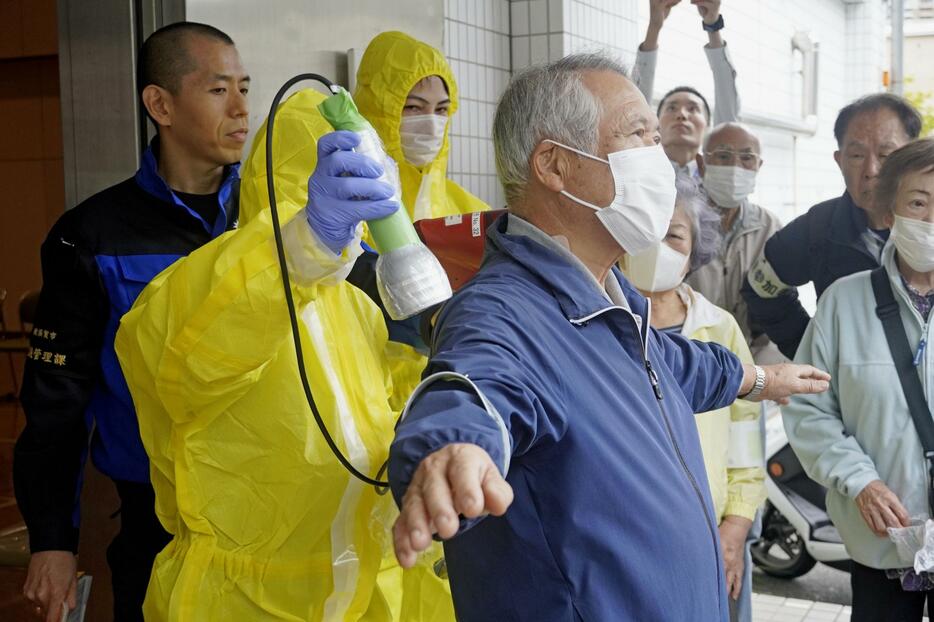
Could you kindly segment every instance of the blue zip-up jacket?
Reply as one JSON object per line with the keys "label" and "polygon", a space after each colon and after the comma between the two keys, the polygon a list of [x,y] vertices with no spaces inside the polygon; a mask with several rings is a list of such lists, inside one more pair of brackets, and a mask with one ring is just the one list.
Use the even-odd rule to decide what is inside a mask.
{"label": "blue zip-up jacket", "polygon": [[649,303],[613,268],[631,310],[611,304],[579,267],[531,238],[506,234],[508,216],[503,216],[488,232],[487,255],[478,274],[445,305],[438,318],[425,380],[410,400],[390,452],[389,477],[397,503],[401,500],[417,466],[429,454],[451,443],[475,443],[488,452],[514,490],[514,501],[504,516],[465,522],[459,534],[444,544],[457,618],[463,622],[494,620],[527,621],[679,620],[708,622],[729,619],[718,535],[693,413],[720,408],[734,402],[744,373],[737,358],[720,346],[695,342],[649,328]]}
{"label": "blue zip-up jacket", "polygon": [[740,291],[747,304],[750,320],[760,326],[786,357],[793,359],[810,320],[810,316],[799,301],[796,287],[813,282],[818,297],[839,278],[879,266],[879,258],[867,246],[863,236],[869,226],[866,212],[855,204],[846,191],[842,196],[817,204],[773,235],[765,245],[763,257],[753,266]]}
{"label": "blue zip-up jacket", "polygon": [[239,187],[238,165],[228,166],[218,193],[219,210],[215,222],[208,222],[182,202],[157,173],[157,138],[144,153],[136,176],[96,194],[63,215],[51,229],[42,247],[43,282],[25,369],[21,398],[27,424],[16,444],[14,456],[15,495],[29,531],[31,550],[77,550],[81,477],[91,429],[90,453],[96,467],[114,480],[149,483],[149,463],[141,441],[132,400],[114,351],[113,341],[119,321],[149,281],[169,265],[236,225]]}

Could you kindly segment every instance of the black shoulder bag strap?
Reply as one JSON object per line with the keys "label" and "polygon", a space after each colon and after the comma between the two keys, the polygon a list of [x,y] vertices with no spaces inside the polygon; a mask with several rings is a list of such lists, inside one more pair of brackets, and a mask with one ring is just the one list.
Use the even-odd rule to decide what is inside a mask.
{"label": "black shoulder bag strap", "polygon": [[912,353],[887,272],[883,266],[872,271],[871,280],[876,303],[876,313],[882,323],[886,337],[907,404],[928,463],[930,474],[929,480],[928,499],[930,513],[934,518],[934,458],[934,423],[914,361]]}

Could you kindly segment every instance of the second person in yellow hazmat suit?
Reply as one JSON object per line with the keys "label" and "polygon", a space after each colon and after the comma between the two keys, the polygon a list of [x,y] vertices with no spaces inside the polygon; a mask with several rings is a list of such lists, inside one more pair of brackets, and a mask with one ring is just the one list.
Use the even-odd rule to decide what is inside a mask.
{"label": "second person in yellow hazmat suit", "polygon": [[[439,50],[402,32],[390,31],[378,35],[370,42],[360,62],[353,96],[360,112],[376,129],[388,154],[398,163],[403,202],[413,221],[488,210],[489,206],[447,177],[447,162],[450,150],[450,119],[459,107],[459,91],[449,64]],[[406,323],[393,322],[387,317],[390,338],[388,354],[395,378],[414,389],[428,361],[412,347],[423,345],[417,331],[417,320]]]}
{"label": "second person in yellow hazmat suit", "polygon": [[[149,620],[453,621],[450,593],[431,570],[438,556],[428,556],[423,567],[403,580],[376,583],[391,545],[389,530],[397,512],[389,495],[381,496],[345,471],[331,452],[314,421],[300,382],[266,199],[263,149],[266,131],[261,131],[242,173],[241,228],[214,241],[160,273],[121,322],[116,349],[138,412],[141,436],[150,460],[158,517],[174,538],[155,561],[143,611]],[[380,310],[362,291],[343,280],[361,251],[362,225],[311,226],[311,211],[323,202],[309,199],[309,187],[321,196],[321,184],[333,188],[330,200],[352,210],[355,203],[383,203],[353,184],[375,175],[346,138],[317,140],[331,128],[313,111],[324,96],[305,90],[292,98],[303,106],[283,106],[277,117],[275,182],[306,367],[314,399],[337,445],[358,469],[372,476],[386,460],[394,422],[409,389],[395,380],[387,354],[387,332]],[[316,162],[317,183],[307,181],[311,169],[295,154],[322,147]],[[323,244],[318,230],[336,232],[337,244]]]}
{"label": "second person in yellow hazmat suit", "polygon": [[454,115],[459,105],[458,90],[451,68],[440,51],[401,32],[393,31],[379,34],[369,44],[359,64],[354,98],[359,110],[376,129],[389,155],[398,163],[404,203],[413,221],[487,210],[488,206],[447,177],[447,162],[450,149],[450,117]]}

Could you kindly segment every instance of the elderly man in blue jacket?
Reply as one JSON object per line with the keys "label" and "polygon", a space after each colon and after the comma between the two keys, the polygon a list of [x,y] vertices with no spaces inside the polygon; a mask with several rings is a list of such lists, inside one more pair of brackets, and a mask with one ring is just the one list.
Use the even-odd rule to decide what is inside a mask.
{"label": "elderly man in blue jacket", "polygon": [[782,400],[792,393],[826,391],[829,376],[809,366],[745,367],[724,348],[659,333],[649,326],[649,304],[613,267],[625,252],[637,253],[664,237],[674,204],[674,173],[659,144],[658,120],[620,66],[605,56],[573,55],[548,65],[532,68],[513,80],[499,104],[493,129],[498,170],[511,210],[489,230],[486,259],[478,275],[441,310],[434,330],[431,360],[424,380],[408,403],[390,453],[389,479],[402,512],[394,528],[394,546],[401,565],[410,567],[435,534],[443,539],[458,620],[727,620],[728,614],[718,537],[693,414],[726,406],[738,397]]}

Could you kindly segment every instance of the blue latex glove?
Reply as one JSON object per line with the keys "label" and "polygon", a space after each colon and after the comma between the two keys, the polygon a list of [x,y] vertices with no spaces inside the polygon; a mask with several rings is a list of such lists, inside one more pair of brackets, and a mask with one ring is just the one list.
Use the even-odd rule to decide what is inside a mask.
{"label": "blue latex glove", "polygon": [[357,133],[347,131],[335,131],[324,136],[317,142],[317,165],[308,182],[308,201],[304,210],[308,223],[317,236],[329,249],[338,254],[353,240],[358,222],[386,217],[395,212],[399,207],[396,201],[391,200],[395,190],[388,184],[377,179],[383,174],[383,167],[371,158],[351,150],[361,142]]}

